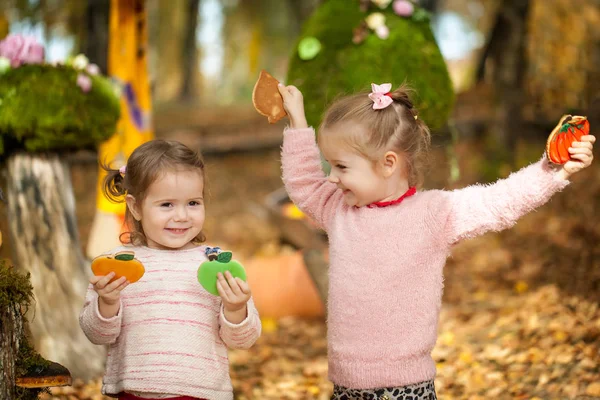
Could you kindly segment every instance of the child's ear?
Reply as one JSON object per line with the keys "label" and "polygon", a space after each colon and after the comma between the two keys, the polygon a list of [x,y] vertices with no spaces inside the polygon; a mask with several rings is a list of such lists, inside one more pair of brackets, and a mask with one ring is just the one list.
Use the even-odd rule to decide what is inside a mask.
{"label": "child's ear", "polygon": [[392,151],[388,151],[383,155],[382,164],[382,169],[384,177],[388,178],[394,174],[400,166],[399,163],[400,159],[397,153]]}
{"label": "child's ear", "polygon": [[136,221],[140,221],[141,219],[141,214],[138,203],[137,203],[136,199],[132,195],[128,194],[126,196],[126,202],[129,209],[131,213]]}

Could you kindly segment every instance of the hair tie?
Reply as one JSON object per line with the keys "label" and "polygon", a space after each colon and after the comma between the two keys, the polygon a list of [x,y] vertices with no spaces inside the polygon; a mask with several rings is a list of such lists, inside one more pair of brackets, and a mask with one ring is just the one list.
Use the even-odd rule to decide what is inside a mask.
{"label": "hair tie", "polygon": [[393,103],[393,99],[391,95],[390,91],[392,87],[391,83],[386,83],[379,85],[372,83],[372,92],[368,96],[374,103],[372,108],[376,110],[385,108]]}
{"label": "hair tie", "polygon": [[126,165],[123,165],[123,166],[119,168],[119,172],[121,175],[125,175],[126,171]]}

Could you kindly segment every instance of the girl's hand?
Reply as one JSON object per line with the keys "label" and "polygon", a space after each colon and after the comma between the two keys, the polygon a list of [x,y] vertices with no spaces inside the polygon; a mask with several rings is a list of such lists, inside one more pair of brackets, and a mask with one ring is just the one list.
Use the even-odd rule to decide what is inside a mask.
{"label": "girl's hand", "polygon": [[574,141],[569,149],[571,159],[564,164],[562,170],[560,171],[564,179],[568,179],[573,174],[585,168],[590,166],[593,160],[593,145],[596,139],[594,135],[587,135],[581,137],[580,141]]}
{"label": "girl's hand", "polygon": [[90,282],[93,286],[94,291],[98,292],[99,300],[99,310],[101,315],[106,318],[110,318],[116,315],[119,310],[120,294],[123,289],[129,285],[129,283],[124,276],[110,283],[109,282],[115,276],[115,272],[111,272],[105,276],[94,276],[90,278]]}
{"label": "girl's hand", "polygon": [[290,127],[294,129],[308,128],[304,110],[303,96],[299,89],[292,85],[286,86],[279,84],[278,87],[280,93],[283,99],[285,109],[290,119]]}
{"label": "girl's hand", "polygon": [[247,317],[247,303],[251,296],[251,291],[249,286],[246,282],[239,278],[234,278],[228,270],[225,274],[219,273],[217,275],[217,289],[223,303],[225,317],[230,322],[236,324],[240,323]]}

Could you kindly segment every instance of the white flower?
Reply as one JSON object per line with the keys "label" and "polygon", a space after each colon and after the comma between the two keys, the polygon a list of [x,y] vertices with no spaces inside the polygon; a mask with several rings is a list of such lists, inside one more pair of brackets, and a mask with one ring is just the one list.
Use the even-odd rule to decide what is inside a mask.
{"label": "white flower", "polygon": [[373,0],[371,1],[381,9],[385,9],[391,2],[393,0]]}
{"label": "white flower", "polygon": [[367,24],[370,29],[375,30],[380,27],[385,25],[385,19],[386,21],[385,15],[379,12],[375,12],[375,13],[370,14],[365,20]]}
{"label": "white flower", "polygon": [[89,62],[88,58],[83,54],[79,54],[73,58],[72,63],[73,68],[80,70],[84,69],[88,66]]}
{"label": "white flower", "polygon": [[11,62],[9,58],[4,57],[0,56],[0,76],[9,70],[10,70],[11,66]]}

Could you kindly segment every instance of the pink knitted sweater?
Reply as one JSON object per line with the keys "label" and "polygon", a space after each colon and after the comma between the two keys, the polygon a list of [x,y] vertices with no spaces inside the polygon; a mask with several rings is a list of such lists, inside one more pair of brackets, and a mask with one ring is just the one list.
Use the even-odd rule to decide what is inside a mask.
{"label": "pink knitted sweater", "polygon": [[152,394],[184,395],[215,400],[233,400],[233,392],[229,374],[227,348],[250,348],[261,334],[261,323],[252,299],[248,304],[248,317],[239,324],[232,324],[225,319],[220,298],[205,291],[197,280],[197,270],[202,262],[206,261],[205,245],[186,250],[172,251],[128,246],[117,248],[109,253],[132,249],[145,268],[145,273],[141,280],[128,286],[121,294],[121,307],[116,317],[105,319],[99,314],[97,293],[89,286],[84,307],[80,315],[80,326],[91,342],[100,345],[109,345],[102,394],[114,395],[122,391],[159,397]]}
{"label": "pink knitted sweater", "polygon": [[322,170],[314,130],[309,129],[285,130],[282,151],[283,180],[292,201],[328,233],[330,257],[328,311],[328,340],[329,378],[333,383],[350,388],[364,389],[407,385],[433,379],[435,375],[435,364],[430,354],[437,340],[437,327],[443,288],[443,267],[453,245],[462,239],[474,237],[488,231],[498,231],[511,227],[519,217],[548,201],[552,194],[564,188],[569,182],[558,177],[543,159],[492,185],[477,185],[454,191],[431,190],[419,192],[396,205],[381,208],[351,207],[345,204],[342,192],[327,180]]}

